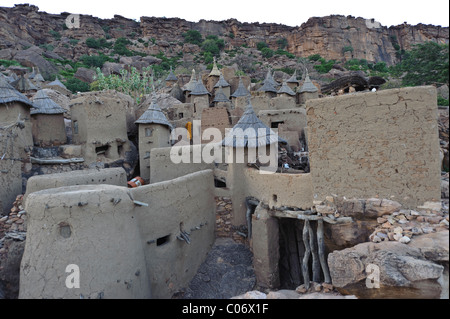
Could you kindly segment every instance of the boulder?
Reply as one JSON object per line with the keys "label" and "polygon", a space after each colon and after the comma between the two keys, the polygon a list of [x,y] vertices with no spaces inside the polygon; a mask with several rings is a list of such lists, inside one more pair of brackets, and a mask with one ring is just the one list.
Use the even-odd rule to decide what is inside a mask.
{"label": "boulder", "polygon": [[49,80],[51,76],[58,73],[58,69],[54,64],[45,59],[42,55],[45,52],[37,46],[33,46],[25,50],[18,51],[14,56],[14,60],[16,60],[26,67],[37,67],[44,78],[44,79]]}
{"label": "boulder", "polygon": [[106,75],[117,74],[119,75],[121,70],[124,69],[124,65],[119,63],[111,62],[105,62],[102,68],[102,73]]}
{"label": "boulder", "polygon": [[[328,254],[328,264],[333,285],[342,293],[355,295],[359,298],[378,298],[382,297],[395,298],[438,298],[444,295],[448,295],[448,283],[445,287],[444,269],[448,269],[448,230],[414,237],[408,245],[397,242],[364,243],[339,251]],[[375,273],[373,267],[379,270],[379,288],[371,288],[367,285],[374,277],[368,276]]]}
{"label": "boulder", "polygon": [[94,77],[96,74],[96,72],[94,70],[82,67],[80,67],[74,75],[74,77],[84,82],[91,83],[94,81]]}

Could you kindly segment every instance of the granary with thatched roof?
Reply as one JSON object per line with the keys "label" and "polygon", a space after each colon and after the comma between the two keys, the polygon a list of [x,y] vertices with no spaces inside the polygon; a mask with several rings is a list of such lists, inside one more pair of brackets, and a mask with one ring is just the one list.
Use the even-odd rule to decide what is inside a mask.
{"label": "granary with thatched roof", "polygon": [[231,109],[231,102],[230,100],[224,92],[222,86],[219,86],[219,87],[215,94],[213,101],[215,107],[220,107],[222,106],[228,108],[226,109]]}
{"label": "granary with thatched roof", "polygon": [[172,87],[173,85],[173,84],[177,83],[178,79],[173,72],[172,67],[173,66],[170,66],[170,70],[168,75],[165,80],[166,87]]}
{"label": "granary with thatched roof", "polygon": [[199,79],[190,93],[189,92],[190,102],[194,104],[194,109],[197,114],[197,116],[201,116],[202,110],[208,108],[210,103],[209,102],[210,92],[207,90],[202,81],[200,77]]}
{"label": "granary with thatched roof", "polygon": [[31,95],[37,92],[38,88],[26,78],[22,75],[19,78],[11,83],[10,84],[18,91],[25,94],[27,97],[31,97]]}
{"label": "granary with thatched roof", "polygon": [[71,96],[72,93],[67,88],[59,79],[57,76],[56,79],[53,81],[43,86],[46,88],[52,89],[66,96]]}
{"label": "granary with thatched roof", "polygon": [[299,97],[299,102],[300,104],[304,104],[307,100],[313,99],[317,99],[319,96],[318,88],[314,85],[310,79],[308,72],[307,70],[306,73],[305,79],[302,85],[298,91]]}
{"label": "granary with thatched roof", "polygon": [[247,98],[250,94],[249,90],[245,87],[243,82],[242,77],[239,77],[239,81],[237,89],[231,94],[231,98],[232,104],[235,109],[239,108],[243,110],[244,110],[247,104]]}
{"label": "granary with thatched roof", "polygon": [[141,176],[147,184],[150,179],[150,155],[153,148],[170,147],[170,139],[171,131],[173,127],[157,104],[155,92],[152,96],[152,101],[149,107],[135,123],[138,125],[139,129],[138,133],[139,139],[140,178]]}
{"label": "granary with thatched roof", "polygon": [[34,145],[44,147],[61,145],[67,143],[67,138],[64,121],[64,113],[67,111],[51,99],[48,96],[43,90],[39,90],[33,98],[34,108],[31,109],[32,129],[33,139]]}
{"label": "granary with thatched roof", "polygon": [[222,73],[220,73],[219,79],[215,85],[214,86],[214,94],[217,94],[220,86],[227,98],[230,98],[231,92],[231,86],[225,79]]}
{"label": "granary with thatched roof", "polygon": [[190,102],[190,93],[194,88],[195,87],[197,82],[195,69],[193,69],[191,75],[189,82],[185,84],[182,88],[183,92],[184,92],[185,102],[188,103]]}
{"label": "granary with thatched roof", "polygon": [[297,70],[295,70],[293,74],[286,82],[289,87],[294,91],[296,90],[296,89],[299,85],[299,81],[297,79]]}
{"label": "granary with thatched roof", "polygon": [[0,76],[0,179],[0,212],[5,212],[10,209],[17,195],[22,194],[22,165],[27,162],[29,153],[33,145],[32,132],[32,127],[30,117],[30,108],[34,106],[31,101],[25,96],[16,90],[7,82],[5,78]]}

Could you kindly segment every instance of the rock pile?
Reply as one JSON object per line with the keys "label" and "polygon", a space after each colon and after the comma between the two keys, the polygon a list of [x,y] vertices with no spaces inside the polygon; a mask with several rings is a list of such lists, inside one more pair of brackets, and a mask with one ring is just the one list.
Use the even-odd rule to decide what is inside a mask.
{"label": "rock pile", "polygon": [[216,237],[228,237],[232,238],[235,242],[244,243],[247,236],[247,231],[246,226],[236,227],[231,224],[232,210],[232,206],[231,199],[226,197],[216,197]]}
{"label": "rock pile", "polygon": [[15,200],[9,214],[0,218],[0,237],[3,237],[4,234],[10,232],[26,232],[26,213],[23,206],[23,195],[18,195]]}
{"label": "rock pile", "polygon": [[449,229],[449,220],[448,207],[439,203],[427,202],[417,210],[398,209],[397,211],[377,218],[378,226],[375,230],[369,237],[370,241],[377,243],[377,242],[388,241],[397,241],[401,243],[408,244],[414,235],[426,234]]}

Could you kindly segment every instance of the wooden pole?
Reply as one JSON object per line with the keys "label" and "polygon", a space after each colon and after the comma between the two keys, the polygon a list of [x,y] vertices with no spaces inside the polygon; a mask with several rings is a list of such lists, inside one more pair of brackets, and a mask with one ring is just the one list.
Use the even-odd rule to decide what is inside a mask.
{"label": "wooden pole", "polygon": [[308,268],[309,256],[311,252],[309,242],[309,237],[308,239],[309,233],[309,221],[307,218],[304,223],[303,232],[303,240],[305,248],[305,252],[303,260],[302,269],[303,276],[304,280],[304,285],[306,289],[309,289],[310,285],[309,270]]}
{"label": "wooden pole", "polygon": [[324,230],[323,221],[318,219],[317,235],[318,249],[320,262],[323,274],[324,274],[324,279],[326,283],[331,283],[331,278],[329,272],[328,266],[326,261],[324,249]]}

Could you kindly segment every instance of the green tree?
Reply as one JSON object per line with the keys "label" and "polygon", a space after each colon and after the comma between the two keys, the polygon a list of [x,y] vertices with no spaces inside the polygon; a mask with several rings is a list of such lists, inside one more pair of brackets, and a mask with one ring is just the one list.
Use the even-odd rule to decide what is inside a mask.
{"label": "green tree", "polygon": [[258,42],[257,45],[257,49],[260,51],[262,51],[263,48],[268,48],[268,47],[267,43],[263,42]]}
{"label": "green tree", "polygon": [[65,84],[68,90],[69,89],[72,93],[81,92],[86,92],[90,90],[90,86],[89,84],[78,79],[73,77],[73,78],[68,78]]}
{"label": "green tree", "polygon": [[203,40],[202,36],[200,32],[196,30],[188,30],[188,31],[182,34],[185,43],[189,43],[199,45],[199,46],[201,45]]}
{"label": "green tree", "polygon": [[267,47],[263,47],[265,48],[262,48],[261,52],[263,57],[268,58],[272,57],[274,55],[274,51]]}
{"label": "green tree", "polygon": [[438,44],[434,42],[426,42],[426,43],[415,45],[412,50],[405,52],[402,62],[396,65],[394,69],[395,73],[402,76],[402,81],[403,85],[410,86],[427,85],[432,84],[441,85],[449,83],[449,44]]}

